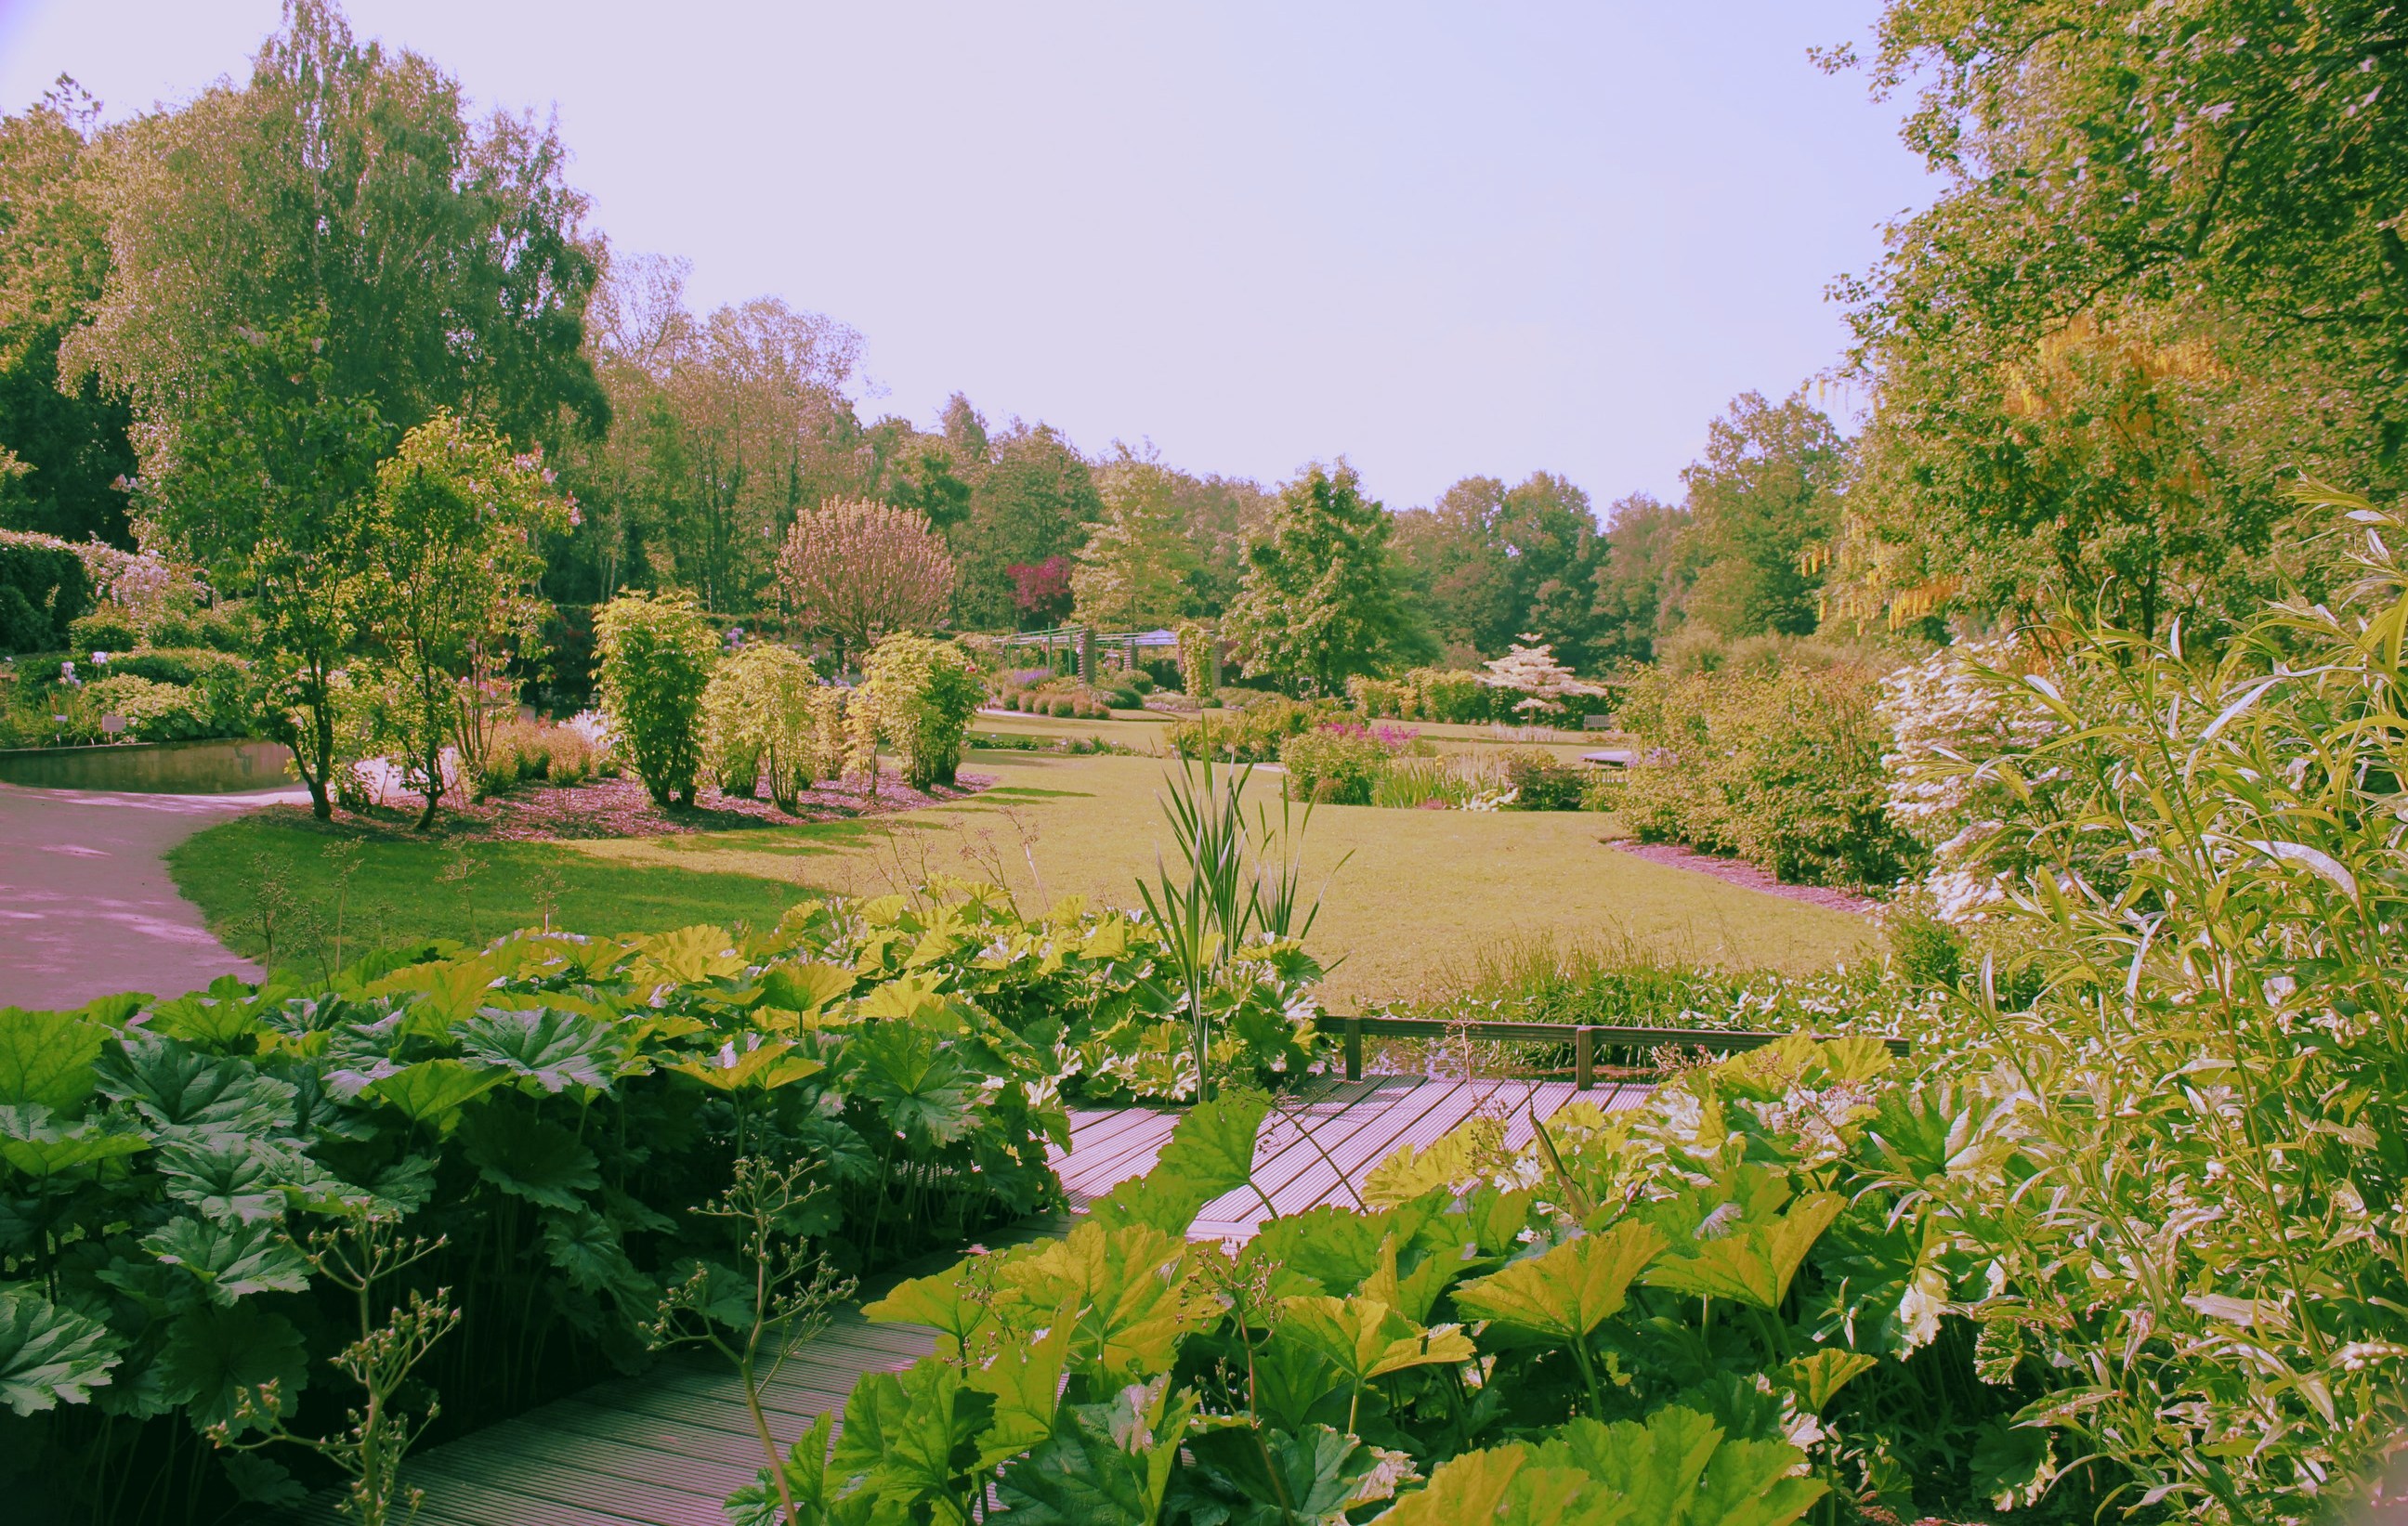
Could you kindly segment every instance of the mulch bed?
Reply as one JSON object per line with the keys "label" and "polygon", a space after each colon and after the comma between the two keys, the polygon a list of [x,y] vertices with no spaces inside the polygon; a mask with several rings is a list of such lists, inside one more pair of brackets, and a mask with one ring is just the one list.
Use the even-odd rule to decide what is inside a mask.
{"label": "mulch bed", "polygon": [[1879,904],[1866,896],[1840,889],[1783,883],[1763,868],[1739,860],[1704,854],[1682,846],[1670,844],[1645,844],[1625,839],[1611,846],[1652,863],[1703,873],[1749,889],[1789,899],[1860,916],[1873,916]]}
{"label": "mulch bed", "polygon": [[[995,784],[994,777],[964,772],[956,786],[921,793],[884,775],[874,798],[856,787],[827,782],[801,793],[793,814],[780,809],[769,799],[729,796],[704,786],[691,809],[656,806],[639,780],[630,777],[596,779],[567,789],[535,782],[475,804],[447,795],[433,825],[423,834],[412,830],[422,803],[414,798],[388,797],[387,804],[356,814],[339,809],[326,829],[342,834],[421,840],[547,841],[663,836],[770,828],[896,814],[969,796]],[[308,820],[309,808],[304,805],[268,807]]]}

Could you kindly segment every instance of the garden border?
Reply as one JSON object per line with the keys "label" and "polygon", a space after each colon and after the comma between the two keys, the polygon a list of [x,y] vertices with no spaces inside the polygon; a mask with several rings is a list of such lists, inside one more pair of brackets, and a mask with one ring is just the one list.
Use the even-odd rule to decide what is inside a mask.
{"label": "garden border", "polygon": [[[1442,1037],[1459,1034],[1473,1039],[1555,1043],[1570,1042],[1574,1049],[1575,1090],[1592,1090],[1596,1080],[1596,1055],[1598,1045],[1684,1046],[1727,1053],[1762,1047],[1799,1034],[1759,1031],[1663,1028],[1495,1020],[1452,1021],[1435,1019],[1324,1015],[1321,1024],[1338,1024],[1342,1032],[1346,1079],[1358,1080],[1363,1073],[1363,1037]],[[1880,1041],[1895,1055],[1912,1051],[1911,1041],[1886,1037]],[[1809,1034],[1820,1043],[1842,1035]]]}

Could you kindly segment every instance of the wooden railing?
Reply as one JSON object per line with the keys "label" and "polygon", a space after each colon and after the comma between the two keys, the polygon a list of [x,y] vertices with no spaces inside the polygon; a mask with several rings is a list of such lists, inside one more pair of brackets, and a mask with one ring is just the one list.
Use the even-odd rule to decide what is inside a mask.
{"label": "wooden railing", "polygon": [[[1641,1027],[1496,1020],[1451,1021],[1430,1019],[1326,1015],[1320,1020],[1323,1027],[1338,1026],[1342,1035],[1346,1079],[1360,1079],[1363,1037],[1439,1037],[1460,1035],[1475,1039],[1564,1044],[1572,1046],[1576,1089],[1584,1091],[1594,1086],[1597,1052],[1600,1047],[1654,1048],[1670,1046],[1728,1053],[1760,1047],[1792,1037],[1791,1034],[1737,1030]],[[1911,1042],[1895,1038],[1881,1040],[1893,1054],[1910,1053]],[[1838,1035],[1811,1034],[1819,1040]]]}

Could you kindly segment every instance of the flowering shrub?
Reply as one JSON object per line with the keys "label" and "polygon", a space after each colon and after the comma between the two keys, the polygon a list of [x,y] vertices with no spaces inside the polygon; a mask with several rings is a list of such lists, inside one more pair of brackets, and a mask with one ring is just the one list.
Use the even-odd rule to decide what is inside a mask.
{"label": "flowering shrub", "polygon": [[882,636],[936,628],[944,617],[955,582],[955,564],[943,538],[919,511],[868,500],[830,498],[817,509],[801,510],[788,534],[777,563],[780,595],[806,629],[832,635],[852,651],[863,651]]}

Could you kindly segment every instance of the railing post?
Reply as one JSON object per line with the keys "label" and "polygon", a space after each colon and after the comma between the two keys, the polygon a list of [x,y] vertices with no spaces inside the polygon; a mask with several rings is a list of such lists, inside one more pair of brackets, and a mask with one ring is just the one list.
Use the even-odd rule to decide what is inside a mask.
{"label": "railing post", "polygon": [[1350,1081],[1360,1080],[1362,1073],[1362,1036],[1360,1018],[1351,1016],[1346,1019],[1343,1044],[1346,1079]]}
{"label": "railing post", "polygon": [[1594,1083],[1596,1031],[1591,1025],[1581,1025],[1575,1029],[1574,1038],[1576,1090],[1584,1091],[1591,1089]]}

